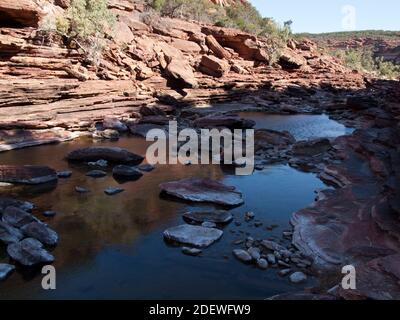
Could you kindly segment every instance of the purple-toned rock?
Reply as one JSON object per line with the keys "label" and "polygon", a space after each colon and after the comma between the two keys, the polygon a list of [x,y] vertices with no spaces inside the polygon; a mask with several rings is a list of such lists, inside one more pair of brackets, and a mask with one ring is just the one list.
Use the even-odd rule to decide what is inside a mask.
{"label": "purple-toned rock", "polygon": [[223,231],[213,228],[205,228],[207,227],[189,225],[185,224],[186,225],[182,225],[170,228],[164,231],[163,235],[166,240],[172,242],[188,245],[199,248],[204,248],[209,246],[222,237]]}
{"label": "purple-toned rock", "polygon": [[23,210],[16,207],[11,207],[11,206],[6,208],[3,213],[2,221],[14,227],[19,228],[20,228],[25,225],[37,220],[33,215]]}
{"label": "purple-toned rock", "polygon": [[19,229],[13,227],[6,223],[2,221],[0,221],[0,241],[4,242],[6,244],[17,242],[23,238],[23,235]]}
{"label": "purple-toned rock", "polygon": [[128,150],[116,147],[88,147],[75,150],[71,152],[66,156],[69,161],[86,161],[84,162],[103,160],[116,163],[126,163],[139,164],[145,159],[141,156],[128,151]]}
{"label": "purple-toned rock", "polygon": [[22,166],[12,165],[0,165],[0,182],[19,184],[24,184],[33,185],[51,182],[57,181],[58,177],[56,171],[48,167],[44,166],[38,166],[26,165]]}
{"label": "purple-toned rock", "polygon": [[25,266],[31,266],[39,264],[50,263],[54,262],[54,257],[46,250],[43,248],[43,244],[39,241],[35,239],[31,238],[27,238],[22,241],[10,244],[7,248],[7,252],[11,258]]}
{"label": "purple-toned rock", "polygon": [[32,203],[24,201],[18,200],[11,198],[7,198],[1,197],[0,200],[0,213],[10,206],[19,208],[20,209],[26,211],[31,211],[34,207],[34,205]]}
{"label": "purple-toned rock", "polygon": [[45,244],[50,246],[55,245],[58,243],[58,234],[53,230],[43,223],[35,221],[23,226],[20,230],[28,237],[30,237],[36,239]]}
{"label": "purple-toned rock", "polygon": [[198,178],[183,179],[185,180],[162,183],[160,187],[163,193],[188,201],[213,203],[226,206],[237,206],[243,204],[242,194],[232,186],[228,186],[220,182],[214,180]]}

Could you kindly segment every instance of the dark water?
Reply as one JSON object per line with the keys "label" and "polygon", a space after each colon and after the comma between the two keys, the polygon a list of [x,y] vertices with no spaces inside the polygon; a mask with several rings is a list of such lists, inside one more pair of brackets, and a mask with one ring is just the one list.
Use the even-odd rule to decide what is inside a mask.
{"label": "dark water", "polygon": [[[109,186],[121,186],[110,176],[98,179],[86,177],[87,167],[70,166],[63,158],[71,150],[92,144],[91,140],[84,140],[74,142],[30,148],[0,154],[0,162],[6,164],[44,164],[59,170],[69,169],[73,171],[72,178],[59,180],[57,187],[49,190],[37,189],[20,190],[14,196],[32,201],[42,210],[52,209],[58,212],[56,217],[44,220],[60,234],[60,243],[52,252],[56,258],[54,265],[57,271],[57,290],[47,291],[41,289],[41,278],[40,270],[14,272],[8,279],[0,284],[0,298],[34,298],[57,299],[63,298],[90,299],[110,298],[115,299],[171,299],[175,298],[192,299],[262,299],[275,294],[298,290],[311,284],[314,280],[299,287],[277,276],[275,269],[264,271],[240,263],[233,258],[231,252],[236,246],[231,243],[238,239],[245,239],[248,233],[256,239],[280,238],[282,231],[289,228],[289,219],[293,211],[306,206],[313,201],[315,190],[326,186],[312,174],[303,173],[284,165],[276,165],[248,176],[236,176],[223,170],[218,166],[183,166],[179,165],[159,166],[152,172],[146,173],[140,180],[123,184],[124,192],[112,197],[106,196],[102,191]],[[162,182],[185,178],[193,176],[216,179],[238,187],[243,193],[246,204],[232,210],[236,220],[243,222],[240,227],[232,223],[224,229],[224,234],[220,241],[204,251],[202,257],[189,257],[182,254],[179,248],[171,247],[164,243],[162,233],[166,228],[183,223],[180,214],[190,207],[186,204],[160,198],[158,185]],[[145,154],[147,143],[142,138],[121,138],[118,142],[103,142],[98,144],[124,147],[139,154]],[[262,227],[256,228],[253,223],[244,223],[244,213],[252,210],[263,223]],[[73,191],[76,185],[87,187],[92,191],[84,196]],[[4,248],[0,248],[0,262],[8,262]],[[278,225],[272,232],[266,229],[273,225]]]}
{"label": "dark water", "polygon": [[243,112],[238,114],[244,118],[254,120],[256,123],[255,129],[266,128],[279,131],[288,131],[298,140],[306,140],[312,138],[328,137],[331,138],[337,137],[343,135],[352,133],[353,129],[347,128],[343,125],[330,119],[327,115],[306,115],[302,114],[296,115],[272,115],[264,116],[257,112]]}

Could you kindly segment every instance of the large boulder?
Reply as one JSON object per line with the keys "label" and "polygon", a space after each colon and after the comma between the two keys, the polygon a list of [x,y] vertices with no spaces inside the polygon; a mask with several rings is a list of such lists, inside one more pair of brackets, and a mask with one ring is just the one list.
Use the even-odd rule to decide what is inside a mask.
{"label": "large boulder", "polygon": [[199,85],[194,75],[192,67],[188,64],[178,60],[179,59],[173,59],[168,65],[165,70],[168,76],[173,79],[181,82],[186,86],[184,87],[195,88]]}
{"label": "large boulder", "polygon": [[141,156],[128,151],[128,150],[116,147],[88,147],[71,151],[67,156],[68,161],[86,161],[84,162],[103,160],[116,163],[126,163],[139,164],[145,159]]}
{"label": "large boulder", "polygon": [[194,75],[193,70],[191,66],[181,51],[163,42],[159,42],[154,46],[154,50],[161,66],[165,71],[166,75],[171,79],[181,84],[185,87],[196,88],[198,85],[197,81]]}
{"label": "large boulder", "polygon": [[198,178],[183,179],[185,180],[162,183],[160,187],[163,193],[188,201],[197,202],[206,202],[213,203],[225,206],[237,206],[243,204],[242,194],[232,186],[228,186],[220,182],[214,180]]}
{"label": "large boulder", "polygon": [[223,231],[213,228],[205,228],[207,227],[189,225],[185,224],[167,229],[163,232],[164,237],[167,241],[174,242],[181,244],[189,245],[200,248],[208,247],[223,236]]}
{"label": "large boulder", "polygon": [[13,259],[25,266],[33,266],[39,264],[45,264],[54,262],[54,257],[46,250],[43,248],[43,244],[39,241],[35,239],[31,238],[27,238],[22,241],[10,244],[7,248],[7,252],[10,256]]}
{"label": "large boulder", "polygon": [[229,63],[214,56],[206,55],[204,55],[201,60],[199,67],[199,70],[204,73],[211,76],[216,77],[222,77],[225,73],[229,71],[230,67]]}
{"label": "large boulder", "polygon": [[205,38],[206,42],[206,43],[209,48],[218,58],[223,59],[228,59],[232,58],[232,54],[227,50],[221,46],[218,42],[212,35],[209,35]]}
{"label": "large boulder", "polygon": [[282,53],[279,60],[279,64],[285,69],[299,69],[305,65],[307,64],[307,62],[304,57],[298,54],[294,51],[288,48],[282,52]]}
{"label": "large boulder", "polygon": [[0,182],[20,184],[24,184],[33,185],[51,182],[57,181],[58,177],[56,171],[48,167],[44,166],[35,166],[27,165],[23,166],[13,165],[0,165]]}

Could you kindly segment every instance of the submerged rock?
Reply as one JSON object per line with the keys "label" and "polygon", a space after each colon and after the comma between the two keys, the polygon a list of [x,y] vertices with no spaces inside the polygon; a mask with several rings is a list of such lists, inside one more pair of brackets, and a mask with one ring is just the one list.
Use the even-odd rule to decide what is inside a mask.
{"label": "submerged rock", "polygon": [[22,241],[10,244],[7,248],[7,252],[10,256],[13,259],[25,266],[31,266],[39,264],[50,263],[54,262],[54,257],[46,250],[43,248],[43,244],[39,241],[35,239],[31,238],[27,238]]}
{"label": "submerged rock", "polygon": [[27,224],[37,220],[33,215],[21,209],[14,207],[9,206],[6,210],[5,209],[3,214],[2,221],[14,227],[19,228]]}
{"label": "submerged rock", "polygon": [[84,187],[78,186],[76,186],[75,189],[76,192],[79,193],[89,193],[90,191],[90,190]]}
{"label": "submerged rock", "polygon": [[197,256],[201,254],[202,252],[202,250],[196,248],[192,248],[184,247],[182,249],[182,253],[186,255],[195,256]]}
{"label": "submerged rock", "polygon": [[111,195],[115,195],[119,193],[121,193],[125,190],[121,188],[109,187],[104,190],[104,193],[111,196]]}
{"label": "submerged rock", "polygon": [[242,194],[232,186],[228,186],[220,182],[214,180],[197,178],[191,178],[182,180],[164,183],[160,184],[160,188],[165,194],[189,201],[198,202],[205,202],[214,203],[227,206],[237,206],[243,204]]}
{"label": "submerged rock", "polygon": [[57,213],[55,211],[49,210],[48,211],[44,211],[43,214],[43,216],[48,217],[54,217]]}
{"label": "submerged rock", "polygon": [[200,223],[209,222],[217,224],[226,224],[232,221],[233,217],[228,211],[222,210],[215,210],[211,211],[201,211],[187,212],[183,214],[183,219],[191,223]]}
{"label": "submerged rock", "polygon": [[92,161],[105,160],[110,162],[121,163],[126,163],[139,164],[145,159],[141,156],[128,151],[128,150],[116,147],[88,147],[75,150],[71,152],[66,156],[69,161]]}
{"label": "submerged rock", "polygon": [[61,171],[57,172],[58,179],[59,178],[65,178],[63,179],[71,177],[72,173],[72,171]]}
{"label": "submerged rock", "polygon": [[88,172],[87,171],[86,176],[87,176],[95,178],[105,177],[107,174],[107,172],[100,170],[92,170]]}
{"label": "submerged rock", "polygon": [[6,244],[17,242],[23,238],[23,234],[17,229],[2,221],[0,221],[0,241],[4,242]]}
{"label": "submerged rock", "polygon": [[30,237],[38,240],[44,244],[52,246],[52,245],[56,245],[58,242],[58,234],[53,230],[43,223],[34,221],[22,227],[21,230],[27,237]]}
{"label": "submerged rock", "polygon": [[190,245],[199,248],[203,248],[209,246],[222,237],[223,231],[213,228],[206,228],[201,226],[185,225],[182,225],[170,228],[164,231],[164,238],[169,241]]}
{"label": "submerged rock", "polygon": [[57,181],[58,177],[56,171],[48,167],[44,166],[38,166],[26,165],[22,166],[12,165],[0,165],[0,182],[20,184],[24,184],[33,185],[47,183]]}
{"label": "submerged rock", "polygon": [[154,170],[155,168],[156,167],[150,164],[142,164],[144,165],[139,165],[137,168],[141,171],[146,172],[150,172]]}

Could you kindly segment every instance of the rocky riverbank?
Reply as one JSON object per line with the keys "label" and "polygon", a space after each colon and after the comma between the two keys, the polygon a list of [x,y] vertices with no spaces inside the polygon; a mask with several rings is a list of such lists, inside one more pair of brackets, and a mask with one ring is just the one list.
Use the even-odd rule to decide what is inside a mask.
{"label": "rocky riverbank", "polygon": [[[46,37],[38,28],[43,6],[32,4],[16,8],[10,1],[0,1],[0,13],[8,13],[7,27],[0,25],[0,151],[70,140],[85,134],[96,139],[114,139],[129,134],[144,136],[150,128],[165,129],[169,120],[177,119],[180,127],[207,128],[249,128],[254,124],[234,114],[247,109],[272,114],[325,113],[356,130],[352,134],[334,139],[318,139],[298,142],[290,133],[259,129],[255,133],[256,169],[261,170],[271,163],[286,163],[300,170],[316,172],[322,180],[336,188],[319,192],[313,206],[294,212],[291,222],[294,228],[283,235],[289,243],[281,244],[270,240],[247,237],[233,253],[236,258],[264,269],[272,265],[282,266],[281,275],[290,274],[292,282],[303,282],[305,274],[331,273],[333,279],[324,287],[307,294],[298,294],[298,298],[313,298],[313,293],[332,298],[359,299],[400,299],[400,239],[399,221],[400,207],[400,86],[398,82],[373,79],[344,67],[335,59],[321,53],[312,41],[290,41],[278,62],[269,66],[268,42],[240,31],[179,20],[156,17],[150,20],[143,7],[129,1],[110,2],[110,7],[118,16],[117,33],[109,42],[100,66],[96,68],[86,64],[80,52],[66,48],[61,39]],[[54,259],[43,245],[51,246],[58,242],[54,232],[30,214],[31,207],[9,204],[12,200],[4,199],[0,208],[2,228],[0,235],[8,245],[7,253],[15,260],[27,265]],[[184,225],[165,231],[166,239],[183,243],[185,254],[198,255],[201,249],[189,247],[208,245],[222,237],[219,222],[227,213],[195,215],[197,226]],[[211,201],[225,199],[229,205],[238,205],[243,201],[238,192],[215,181],[193,179],[166,183],[160,186],[164,192],[182,199]],[[93,149],[76,150],[67,156],[68,160],[91,162],[99,171],[106,162],[119,162],[112,174],[137,179],[143,174],[135,167],[144,159],[125,150]],[[0,166],[0,183],[36,184],[69,176],[69,172],[58,172],[46,167]],[[345,291],[338,288],[341,266],[353,263],[358,271],[357,291]],[[0,278],[12,271],[13,267],[0,265]],[[62,12],[63,8],[46,2],[55,11]],[[32,252],[36,253],[34,262],[25,257]],[[108,189],[110,195],[123,190]],[[77,186],[76,192],[89,192]],[[212,193],[203,192],[211,187]],[[245,219],[254,219],[248,214]]]}

